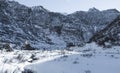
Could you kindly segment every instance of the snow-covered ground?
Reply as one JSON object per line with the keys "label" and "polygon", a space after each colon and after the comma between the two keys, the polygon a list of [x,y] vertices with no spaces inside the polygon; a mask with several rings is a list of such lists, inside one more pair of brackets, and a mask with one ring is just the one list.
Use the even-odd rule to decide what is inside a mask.
{"label": "snow-covered ground", "polygon": [[1,52],[0,57],[0,73],[29,73],[27,72],[32,73],[32,72],[35,73],[120,73],[120,46],[115,46],[111,48],[103,48],[98,46],[94,43],[90,43],[92,44],[87,44],[86,46],[82,47],[75,47],[69,48],[74,51],[61,50],[45,51],[38,50],[40,51],[19,51],[17,50],[13,52]]}
{"label": "snow-covered ground", "polygon": [[25,69],[23,68],[27,65],[31,65],[35,63],[40,63],[47,62],[47,61],[55,59],[64,55],[67,55],[76,54],[76,52],[72,52],[63,50],[46,51],[39,50],[35,51],[24,51],[26,50],[22,51],[20,50],[16,50],[13,52],[6,52],[0,51],[0,73],[20,73]]}

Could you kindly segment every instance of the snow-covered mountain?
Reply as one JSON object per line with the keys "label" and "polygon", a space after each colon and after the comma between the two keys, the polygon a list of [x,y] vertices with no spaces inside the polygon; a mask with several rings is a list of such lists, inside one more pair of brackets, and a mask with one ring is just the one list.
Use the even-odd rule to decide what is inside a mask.
{"label": "snow-covered mountain", "polygon": [[99,9],[94,8],[88,9],[90,10],[86,12],[84,11],[78,11],[74,13],[68,15],[64,15],[60,13],[51,12],[43,7],[42,6],[28,7],[24,5],[19,4],[18,2],[5,0],[0,0],[0,42],[9,43],[17,45],[22,45],[25,41],[29,41],[30,44],[35,47],[50,49],[55,49],[53,48],[61,49],[66,47],[73,46],[78,45],[76,46],[81,46],[85,43],[89,41],[89,40],[94,34],[98,32],[104,28],[109,24],[119,15],[120,15],[119,11],[115,10],[117,9],[112,9],[101,11],[97,10]]}
{"label": "snow-covered mountain", "polygon": [[103,29],[109,24],[119,15],[119,11],[118,11],[115,9],[110,9],[102,11],[97,10],[99,9],[94,8],[91,8],[87,11],[89,12],[82,11],[78,11],[74,13],[69,15],[71,17],[75,19],[75,23],[80,24],[78,25],[82,25],[82,28],[81,28],[83,32],[84,39],[86,42],[89,41],[89,40],[93,35],[94,34]]}
{"label": "snow-covered mountain", "polygon": [[[28,7],[24,5],[19,4],[18,2],[6,0],[0,0],[0,73],[120,73],[120,19],[120,12],[115,9],[110,9],[102,11],[99,10],[95,8],[91,8],[87,11],[78,11],[71,14],[64,14],[52,12],[48,10],[41,6]],[[35,49],[41,49],[39,50],[33,50]],[[98,46],[101,45],[103,46]]]}
{"label": "snow-covered mountain", "polygon": [[94,41],[98,43],[99,45],[108,46],[110,47],[112,45],[119,45],[120,47],[120,16],[118,16],[115,20],[102,30],[95,34],[90,40],[90,41]]}

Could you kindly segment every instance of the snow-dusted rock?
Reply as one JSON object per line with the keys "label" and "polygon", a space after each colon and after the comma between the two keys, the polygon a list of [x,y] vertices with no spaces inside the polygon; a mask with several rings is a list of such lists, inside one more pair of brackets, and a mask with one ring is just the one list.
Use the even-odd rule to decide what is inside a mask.
{"label": "snow-dusted rock", "polygon": [[[85,43],[89,41],[89,40],[93,35],[94,34],[99,31],[106,27],[109,23],[113,21],[120,13],[116,10],[115,9],[100,11],[98,9],[94,8],[88,9],[90,10],[86,12],[84,11],[79,11],[68,15],[64,15],[59,13],[51,12],[50,11],[45,9],[44,7],[40,6],[31,7],[27,7],[24,5],[19,4],[18,2],[5,0],[0,0],[0,42],[9,43],[21,46],[22,45],[23,45],[25,41],[29,41],[30,44],[35,47],[39,49],[44,49],[42,48],[48,49],[52,49],[54,48],[59,49],[63,48],[64,49],[67,45],[67,44],[71,43],[76,46],[81,46]],[[53,37],[52,38],[49,36],[53,35]],[[59,41],[60,40],[62,41]]]}
{"label": "snow-dusted rock", "polygon": [[112,45],[110,46],[115,45],[119,45],[120,47],[120,35],[119,37],[120,31],[120,16],[118,16],[115,20],[102,30],[95,34],[90,40],[90,41],[94,41],[98,43],[100,45],[107,46],[109,46]]}

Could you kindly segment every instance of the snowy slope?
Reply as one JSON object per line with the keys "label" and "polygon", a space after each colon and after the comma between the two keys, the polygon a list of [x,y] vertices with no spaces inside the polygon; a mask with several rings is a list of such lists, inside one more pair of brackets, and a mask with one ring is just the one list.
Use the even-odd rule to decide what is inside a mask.
{"label": "snowy slope", "polygon": [[76,51],[80,51],[75,53],[74,53],[70,55],[65,55],[49,61],[50,60],[43,62],[39,62],[35,63],[25,66],[25,70],[30,70],[36,73],[119,73],[120,71],[119,66],[120,68],[120,62],[119,64],[120,58],[120,48],[119,46],[115,46],[112,48],[103,48],[98,46],[94,43],[90,44],[85,45],[87,46],[81,47],[73,47]]}
{"label": "snowy slope", "polygon": [[10,52],[0,51],[0,73],[29,73],[30,71],[34,73],[120,73],[120,68],[119,70],[120,64],[120,47],[118,46],[114,46],[111,48],[103,48],[99,46],[94,43],[90,43],[92,44],[87,44],[83,47],[71,47],[70,49],[74,51],[61,50],[57,50],[45,51],[41,50],[31,51],[24,50],[20,51],[21,50],[15,50],[12,52]]}
{"label": "snowy slope", "polygon": [[90,40],[90,41],[94,41],[98,44],[104,46],[112,47],[110,46],[115,45],[120,45],[120,16],[118,16],[114,21],[107,26],[102,30],[95,34],[94,35]]}
{"label": "snowy slope", "polygon": [[120,59],[114,59],[112,58],[111,60],[111,57],[99,56],[94,57],[90,58],[80,57],[80,55],[72,55],[70,56],[66,57],[68,58],[62,58],[64,59],[59,58],[54,60],[42,63],[32,64],[34,65],[29,65],[28,64],[27,69],[30,69],[34,71],[32,72],[41,73],[119,73],[120,71],[119,66],[120,68],[120,62],[119,64]]}
{"label": "snowy slope", "polygon": [[24,70],[24,66],[29,65],[30,63],[30,65],[32,64],[42,62],[40,63],[55,59],[56,58],[60,57],[64,55],[74,54],[74,52],[72,52],[61,50],[47,51],[41,51],[43,50],[35,51],[23,51],[15,50],[14,52],[10,52],[0,51],[0,73],[7,73],[5,72],[10,73],[20,73]]}

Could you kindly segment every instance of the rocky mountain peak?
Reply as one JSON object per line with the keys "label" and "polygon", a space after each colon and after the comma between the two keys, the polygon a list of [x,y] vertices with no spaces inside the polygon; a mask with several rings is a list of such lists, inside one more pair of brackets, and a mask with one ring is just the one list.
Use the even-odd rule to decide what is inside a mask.
{"label": "rocky mountain peak", "polygon": [[100,11],[96,8],[94,7],[92,8],[91,8],[87,11],[90,12],[98,12]]}
{"label": "rocky mountain peak", "polygon": [[42,6],[33,6],[32,9],[33,10],[42,11],[47,12],[49,11]]}
{"label": "rocky mountain peak", "polygon": [[[21,46],[27,39],[31,45],[40,49],[46,48],[47,49],[63,49],[72,44],[72,46],[80,46],[84,44],[96,33],[103,29],[113,21],[120,13],[112,13],[108,11],[107,13],[103,11],[100,11],[98,10],[95,8],[90,9],[91,12],[79,11],[72,14],[66,15],[64,15],[60,13],[51,12],[46,9],[43,7],[42,6],[28,7],[24,5],[19,4],[18,2],[12,1],[7,1],[7,2],[3,0],[3,1],[1,0],[0,3],[0,42],[7,43],[9,43]],[[98,11],[100,12],[98,14]]]}

